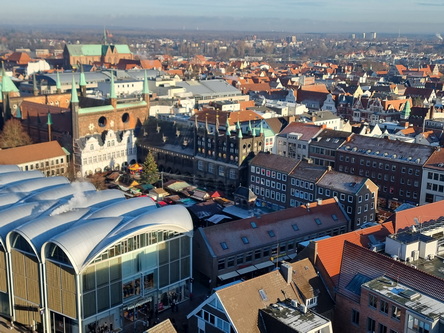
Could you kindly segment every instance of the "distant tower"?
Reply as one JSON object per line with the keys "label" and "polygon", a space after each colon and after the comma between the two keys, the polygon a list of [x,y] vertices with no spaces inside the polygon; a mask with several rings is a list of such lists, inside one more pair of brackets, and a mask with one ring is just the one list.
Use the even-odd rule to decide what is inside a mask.
{"label": "distant tower", "polygon": [[86,97],[86,81],[84,72],[82,63],[80,66],[81,69],[79,82],[80,88],[80,93],[82,97]]}
{"label": "distant tower", "polygon": [[71,96],[71,100],[72,124],[72,136],[74,143],[79,137],[79,123],[78,119],[79,103],[77,92],[76,84],[74,76],[73,75],[72,82]]}
{"label": "distant tower", "polygon": [[377,37],[377,33],[376,32],[372,32],[371,34],[371,38],[374,39],[378,38]]}
{"label": "distant tower", "polygon": [[34,72],[33,74],[33,94],[34,96],[38,96],[39,92],[38,90],[36,76]]}
{"label": "distant tower", "polygon": [[351,35],[351,39],[356,39],[356,34],[352,33]]}
{"label": "distant tower", "polygon": [[48,142],[52,141],[52,126],[53,122],[52,121],[52,117],[50,111],[48,111],[47,116],[48,135]]}
{"label": "distant tower", "polygon": [[60,80],[59,71],[56,71],[56,93],[59,94],[61,93],[61,84]]}
{"label": "distant tower", "polygon": [[362,39],[366,39],[366,34],[364,31],[362,34]]}

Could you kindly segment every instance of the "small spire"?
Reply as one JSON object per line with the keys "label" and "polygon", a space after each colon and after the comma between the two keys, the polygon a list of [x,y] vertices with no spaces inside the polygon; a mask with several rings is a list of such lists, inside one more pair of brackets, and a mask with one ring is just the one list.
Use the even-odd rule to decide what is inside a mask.
{"label": "small spire", "polygon": [[226,123],[226,135],[229,136],[230,136],[230,126],[229,121],[229,117],[227,114]]}
{"label": "small spire", "polygon": [[80,77],[79,84],[82,88],[82,86],[86,86],[87,85],[86,82],[85,76],[83,68],[83,66],[81,63],[80,68],[81,68]]}
{"label": "small spire", "polygon": [[15,118],[22,119],[22,115],[20,106],[17,106],[15,117]]}
{"label": "small spire", "polygon": [[238,131],[238,138],[243,138],[242,129],[239,122],[239,119],[237,123]]}
{"label": "small spire", "polygon": [[72,81],[71,98],[71,103],[79,103],[79,99],[78,98],[76,84],[75,79],[73,74]]}
{"label": "small spire", "polygon": [[47,113],[47,123],[48,127],[49,125],[53,125],[52,116],[49,110]]}
{"label": "small spire", "polygon": [[215,129],[215,133],[217,133],[218,135],[219,131],[219,115],[217,111],[216,112],[216,120]]}
{"label": "small spire", "polygon": [[207,134],[209,134],[208,121],[208,116],[206,113],[206,118],[205,122],[206,130]]}
{"label": "small spire", "polygon": [[260,134],[263,135],[264,133],[263,123],[261,120],[260,127]]}
{"label": "small spire", "polygon": [[37,84],[35,72],[33,74],[33,90],[35,93],[38,89],[37,88]]}
{"label": "small spire", "polygon": [[111,78],[110,85],[111,83],[110,90],[110,98],[112,99],[116,99],[116,96],[114,84],[114,75],[112,70],[111,72]]}
{"label": "small spire", "polygon": [[248,129],[251,134],[252,135],[253,135],[253,131],[251,123],[251,120],[249,120],[249,124]]}
{"label": "small spire", "polygon": [[106,30],[104,25],[103,33],[103,37],[104,45],[107,45],[107,35]]}
{"label": "small spire", "polygon": [[142,93],[146,95],[149,95],[150,93],[148,85],[148,82],[146,70],[144,72],[144,76],[143,89]]}
{"label": "small spire", "polygon": [[199,115],[195,114],[195,120],[194,118],[195,122],[195,128],[198,129],[198,116]]}
{"label": "small spire", "polygon": [[59,71],[56,71],[56,88],[60,93],[61,91],[61,84],[60,80]]}

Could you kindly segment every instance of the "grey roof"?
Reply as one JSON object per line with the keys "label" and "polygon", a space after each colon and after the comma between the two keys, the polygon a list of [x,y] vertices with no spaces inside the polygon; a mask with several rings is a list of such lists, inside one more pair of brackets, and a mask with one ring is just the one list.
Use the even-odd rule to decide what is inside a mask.
{"label": "grey roof", "polygon": [[[47,177],[14,182],[0,189],[0,198],[9,196],[15,199],[8,201],[8,205],[0,205],[0,243],[10,249],[13,232],[23,236],[34,250],[40,261],[45,262],[45,247],[52,243],[58,245],[66,254],[77,273],[81,272],[86,266],[106,249],[122,239],[138,233],[161,229],[191,234],[193,230],[193,225],[191,217],[185,207],[177,205],[162,208],[158,208],[149,197],[126,200],[123,193],[117,190],[96,191],[90,183],[71,183],[64,177]],[[16,193],[25,195],[24,199]],[[24,177],[27,172],[22,172]]]}
{"label": "grey roof", "polygon": [[288,174],[295,168],[298,163],[296,160],[279,155],[268,153],[260,152],[251,160],[250,164],[253,166],[263,167],[272,170],[274,170]]}
{"label": "grey roof", "polygon": [[[110,80],[110,73],[106,72],[100,72],[84,72],[86,82],[104,82]],[[71,85],[73,76],[77,86],[79,85],[80,81],[80,72],[59,72],[60,83],[63,85]],[[57,79],[57,73],[51,74],[42,74],[36,75],[36,78],[39,82],[43,80],[47,81],[49,85],[56,85]]]}
{"label": "grey roof", "polygon": [[418,144],[408,143],[402,141],[358,135],[354,134],[349,142],[345,142],[339,149],[348,153],[360,156],[368,155],[370,157],[395,161],[402,163],[406,163],[419,165],[423,165],[428,160],[435,150],[435,147]]}
{"label": "grey roof", "polygon": [[188,92],[192,92],[196,96],[207,97],[224,94],[225,95],[241,95],[241,91],[227,83],[225,80],[219,79],[214,80],[194,81],[195,80],[187,81],[182,81],[177,83],[177,87],[178,86],[185,88]]}
{"label": "grey roof", "polygon": [[350,193],[354,194],[358,193],[362,186],[364,185],[368,178],[363,177],[330,170],[321,178],[317,184],[319,186],[329,188],[333,188],[343,193]]}
{"label": "grey roof", "polygon": [[312,164],[314,163],[309,163],[305,161],[300,161],[290,174],[290,176],[312,182],[317,182],[325,173],[327,169],[328,168],[323,166]]}

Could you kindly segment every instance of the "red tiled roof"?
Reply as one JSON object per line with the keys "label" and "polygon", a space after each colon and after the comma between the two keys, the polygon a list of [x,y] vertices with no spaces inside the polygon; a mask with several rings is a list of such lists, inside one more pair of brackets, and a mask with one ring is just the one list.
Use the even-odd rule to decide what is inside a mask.
{"label": "red tiled roof", "polygon": [[66,155],[59,143],[56,141],[47,142],[34,144],[13,148],[0,150],[0,164],[20,164],[33,162],[51,158],[55,158]]}
{"label": "red tiled roof", "polygon": [[367,249],[370,243],[368,236],[372,235],[379,240],[385,240],[386,236],[393,233],[393,226],[391,222],[386,222],[386,223],[368,228],[356,230],[351,232],[339,235],[329,238],[317,241],[317,262],[319,262],[332,280],[333,284],[337,286],[340,270],[341,262],[343,254],[344,244],[347,241],[358,245]]}
{"label": "red tiled roof", "polygon": [[[431,203],[424,205],[407,209],[394,213],[387,221],[393,222],[394,228],[394,232],[398,232],[404,230],[409,227],[415,224],[415,218],[421,223],[437,219],[444,216],[444,201],[439,201],[437,202]],[[441,153],[441,157],[443,156]]]}

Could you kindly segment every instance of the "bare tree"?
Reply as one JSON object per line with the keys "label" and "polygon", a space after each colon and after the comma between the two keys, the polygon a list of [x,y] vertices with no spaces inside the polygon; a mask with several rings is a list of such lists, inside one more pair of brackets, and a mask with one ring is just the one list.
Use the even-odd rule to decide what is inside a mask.
{"label": "bare tree", "polygon": [[20,121],[16,119],[11,119],[6,121],[4,125],[3,130],[0,134],[0,148],[12,148],[32,144],[32,140],[28,134],[23,128]]}

